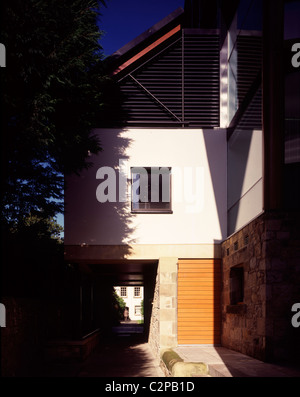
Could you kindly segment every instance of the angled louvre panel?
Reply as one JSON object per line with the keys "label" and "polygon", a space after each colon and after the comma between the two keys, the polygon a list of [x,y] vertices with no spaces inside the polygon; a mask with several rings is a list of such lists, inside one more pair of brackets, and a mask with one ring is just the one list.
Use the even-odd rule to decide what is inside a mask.
{"label": "angled louvre panel", "polygon": [[[258,76],[262,69],[262,40],[261,36],[245,35],[240,35],[237,40],[238,57],[237,60],[237,81],[238,101],[239,107],[243,104],[256,81]],[[260,130],[262,127],[262,90],[260,86],[254,95],[251,101],[242,115],[236,127],[236,130],[243,130],[256,129]]]}
{"label": "angled louvre panel", "polygon": [[202,127],[214,127],[219,125],[219,36],[207,34],[184,34],[184,38],[177,38],[175,42],[134,71],[121,81],[120,86],[125,98],[123,106],[127,114],[128,122],[140,123],[162,122],[179,123],[183,121],[189,122],[191,126],[196,125]]}
{"label": "angled louvre panel", "polygon": [[259,36],[246,36],[240,35],[237,40],[238,58],[237,80],[238,94],[238,98],[239,104],[241,104],[252,84],[261,70],[262,66],[262,38]]}
{"label": "angled louvre panel", "polygon": [[[182,58],[181,39],[179,41],[147,63],[142,67],[131,74],[146,90],[145,90],[130,78],[130,76],[126,78],[126,83],[122,82],[121,89],[126,98],[124,106],[128,113],[128,121],[152,122],[157,121],[174,122],[179,121],[175,118],[177,117],[181,120],[182,116]],[[156,98],[170,110],[169,112],[154,99]],[[151,97],[146,91],[147,89],[155,98]],[[172,113],[177,116],[174,117]]]}
{"label": "angled louvre panel", "polygon": [[188,34],[184,33],[184,119],[192,124],[209,127],[219,126],[219,36],[215,35],[206,35]]}
{"label": "angled louvre panel", "polygon": [[261,130],[262,126],[262,88],[260,87],[246,110],[240,120],[236,128],[236,130],[252,130],[250,129],[257,130]]}
{"label": "angled louvre panel", "polygon": [[122,85],[121,90],[123,94],[125,99],[123,104],[123,108],[127,116],[127,121],[131,121],[135,122],[142,121],[172,121],[172,117],[156,102],[140,87],[128,76],[125,81]]}

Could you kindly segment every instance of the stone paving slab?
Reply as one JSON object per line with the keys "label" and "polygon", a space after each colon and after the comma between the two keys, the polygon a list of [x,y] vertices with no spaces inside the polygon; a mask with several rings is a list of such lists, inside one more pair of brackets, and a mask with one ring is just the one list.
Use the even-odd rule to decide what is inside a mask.
{"label": "stone paving slab", "polygon": [[245,355],[222,347],[200,346],[180,346],[173,350],[186,362],[202,362],[208,365],[209,369],[209,374],[214,377],[300,377],[300,368],[292,368],[280,366],[263,362]]}

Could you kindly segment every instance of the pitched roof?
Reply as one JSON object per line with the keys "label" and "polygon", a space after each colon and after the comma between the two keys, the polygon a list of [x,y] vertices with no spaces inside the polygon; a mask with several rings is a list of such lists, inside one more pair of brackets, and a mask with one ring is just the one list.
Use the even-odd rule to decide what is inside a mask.
{"label": "pitched roof", "polygon": [[184,11],[180,6],[179,8],[151,27],[143,33],[128,43],[118,50],[107,59],[108,64],[113,75],[119,74],[121,72],[134,64],[138,61],[141,61],[144,57],[148,55],[156,48],[165,42],[170,38],[174,36],[177,32],[181,30],[184,16]]}

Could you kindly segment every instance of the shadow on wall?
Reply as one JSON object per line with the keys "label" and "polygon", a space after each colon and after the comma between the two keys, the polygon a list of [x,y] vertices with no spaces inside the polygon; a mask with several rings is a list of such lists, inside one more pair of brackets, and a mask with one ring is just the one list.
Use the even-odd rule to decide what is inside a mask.
{"label": "shadow on wall", "polygon": [[[99,108],[98,124],[92,132],[97,136],[102,150],[98,155],[90,155],[89,159],[90,167],[79,175],[65,176],[65,245],[78,245],[83,247],[89,245],[114,245],[123,244],[129,241],[131,232],[131,214],[126,201],[119,202],[120,188],[120,183],[127,183],[127,174],[125,177],[120,169],[120,160],[127,161],[126,150],[131,145],[131,140],[122,136],[122,131],[129,115],[123,105],[125,99],[118,84],[112,78],[108,78],[103,81],[101,94],[103,104]],[[99,185],[105,186],[109,184],[103,191],[103,202],[99,202],[96,195]],[[108,74],[112,71],[114,56],[105,62],[105,68]],[[100,175],[97,171],[102,168]],[[101,128],[101,131],[96,128]]]}
{"label": "shadow on wall", "polygon": [[[110,332],[110,328],[114,321],[112,308],[113,300],[113,288],[116,269],[112,269],[109,264],[115,259],[119,261],[126,258],[130,253],[131,249],[130,244],[135,243],[131,237],[133,232],[131,208],[127,195],[128,176],[122,164],[128,159],[126,152],[132,141],[122,135],[122,126],[125,115],[122,110],[122,97],[117,86],[110,81],[107,85],[104,95],[108,98],[106,106],[102,111],[104,119],[99,125],[101,129],[95,129],[93,132],[99,140],[102,150],[98,155],[91,155],[89,159],[91,167],[78,175],[71,175],[66,178],[65,200],[65,249],[67,261],[78,269],[77,273],[79,278],[76,282],[77,287],[73,291],[73,305],[68,307],[72,312],[71,316],[75,322],[76,335],[80,337],[98,328],[105,334]],[[70,336],[74,338],[74,332]]]}
{"label": "shadow on wall", "polygon": [[[131,140],[122,136],[122,128],[117,128],[106,130],[94,130],[95,134],[99,137],[103,151],[98,155],[91,156],[92,167],[78,176],[73,175],[67,178],[67,187],[65,195],[65,207],[66,211],[65,222],[65,246],[72,246],[76,245],[82,247],[101,245],[120,245],[134,243],[130,237],[133,231],[132,224],[132,217],[127,188],[128,181],[127,170],[122,168],[122,163],[129,159],[125,151],[131,145]],[[126,249],[122,248],[122,256],[126,256]]]}
{"label": "shadow on wall", "polygon": [[228,144],[228,194],[227,198],[228,214],[228,227],[227,234],[230,235],[261,213],[263,205],[262,200],[262,161],[263,150],[262,145],[262,131],[261,118],[258,111],[261,107],[261,91],[259,90],[248,107],[229,139]]}
{"label": "shadow on wall", "polygon": [[[122,192],[122,186],[127,186],[127,176],[120,161],[127,161],[126,149],[130,146],[131,140],[122,136],[122,128],[94,130],[101,143],[103,149],[100,154],[91,156],[90,160],[93,165],[87,170],[82,172],[79,176],[73,175],[66,179],[67,187],[65,191],[65,249],[67,261],[71,264],[79,264],[79,277],[77,291],[73,297],[73,317],[78,325],[78,335],[82,336],[100,327],[103,333],[109,333],[113,322],[112,305],[112,294],[115,275],[110,273],[117,272],[109,264],[114,260],[122,261],[130,254],[131,250],[130,244],[134,243],[131,237],[133,231],[131,210],[127,195]],[[123,200],[119,200],[122,193]]]}
{"label": "shadow on wall", "polygon": [[[220,156],[228,156],[223,152],[218,152],[215,139],[210,139],[219,132],[211,132],[203,133],[204,139],[210,173],[216,206],[217,213],[220,230],[221,240],[214,240],[214,244],[218,244],[227,237],[227,232],[226,228],[227,220],[226,203],[227,185],[226,174],[223,169],[223,164],[227,164],[227,161],[220,159],[219,155]],[[226,143],[221,136],[225,132],[221,131],[220,134],[220,143],[225,142],[223,145],[218,145],[226,150]]]}

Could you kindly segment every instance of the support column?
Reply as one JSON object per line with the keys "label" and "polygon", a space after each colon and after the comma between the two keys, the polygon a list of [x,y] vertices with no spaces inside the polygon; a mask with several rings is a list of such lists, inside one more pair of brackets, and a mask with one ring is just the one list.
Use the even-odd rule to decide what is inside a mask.
{"label": "support column", "polygon": [[160,349],[176,347],[177,345],[177,278],[178,258],[169,257],[171,258],[159,258],[159,307],[160,329],[159,335],[160,341]]}

